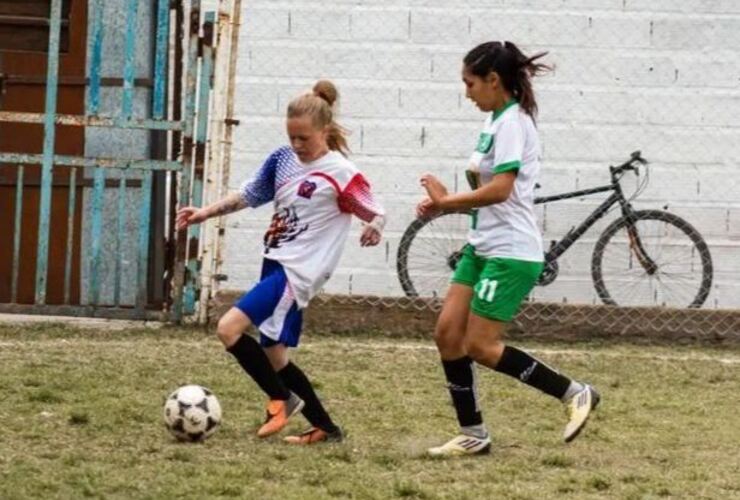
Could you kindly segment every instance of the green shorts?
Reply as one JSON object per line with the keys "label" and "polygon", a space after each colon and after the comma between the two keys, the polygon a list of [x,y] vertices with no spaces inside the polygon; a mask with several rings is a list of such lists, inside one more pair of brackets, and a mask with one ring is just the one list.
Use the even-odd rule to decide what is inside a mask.
{"label": "green shorts", "polygon": [[488,258],[477,256],[472,245],[465,245],[461,259],[457,265],[451,282],[473,287],[474,295],[471,304],[471,309],[475,314],[485,318],[509,323],[515,316],[524,300],[533,288],[543,269],[543,263],[502,257]]}

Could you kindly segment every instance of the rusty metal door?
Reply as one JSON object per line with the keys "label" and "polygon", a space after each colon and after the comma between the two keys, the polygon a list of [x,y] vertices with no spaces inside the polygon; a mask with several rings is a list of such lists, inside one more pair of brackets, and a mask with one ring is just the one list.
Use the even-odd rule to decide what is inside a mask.
{"label": "rusty metal door", "polygon": [[200,1],[139,0],[44,0],[0,1],[0,209],[4,215],[0,227],[0,311],[130,318],[178,319],[193,312],[197,292],[197,252],[187,252],[187,239],[197,247],[198,232],[175,234],[173,227],[174,209],[200,199],[213,63],[213,13],[201,18]]}
{"label": "rusty metal door", "polygon": [[[33,0],[24,2],[0,1],[0,111],[43,113],[45,99],[49,1]],[[18,241],[9,237],[0,240],[0,303],[11,302],[31,305],[34,301],[33,280],[22,279],[33,274],[36,266],[37,230],[39,211],[41,167],[31,164],[20,170],[15,166],[0,166],[0,211],[17,216],[0,218],[0,234],[11,235],[16,224],[21,227]],[[52,181],[51,222],[57,230],[50,234],[49,270],[47,304],[79,303],[79,279],[80,223],[79,200],[72,220],[67,219],[67,203],[70,178],[69,171],[57,170]],[[62,21],[60,29],[59,111],[78,115],[84,112],[87,4],[80,1],[73,2],[65,1],[62,5]],[[40,124],[0,122],[0,151],[17,151],[32,154],[41,153],[44,139],[43,128]],[[57,130],[58,151],[63,154],[80,155],[84,154],[84,128],[59,126]],[[70,256],[70,287],[64,288],[65,253],[61,252],[70,236],[72,240]],[[23,203],[21,211],[16,212],[18,176],[22,172]],[[15,273],[20,279],[13,279]]]}

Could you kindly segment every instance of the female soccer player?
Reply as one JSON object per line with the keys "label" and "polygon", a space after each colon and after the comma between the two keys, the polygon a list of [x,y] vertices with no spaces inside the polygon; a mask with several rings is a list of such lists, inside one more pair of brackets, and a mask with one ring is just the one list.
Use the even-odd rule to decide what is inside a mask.
{"label": "female soccer player", "polygon": [[534,120],[537,108],[530,78],[550,68],[537,62],[545,52],[527,58],[512,42],[495,42],[481,43],[464,57],[462,76],[467,96],[482,111],[488,114],[471,160],[471,169],[478,181],[472,192],[452,194],[434,176],[424,175],[420,182],[429,195],[417,207],[418,216],[429,215],[442,210],[475,209],[466,247],[456,269],[435,329],[435,338],[462,433],[442,446],[429,449],[429,454],[439,456],[484,453],[490,450],[491,441],[478,407],[472,361],[515,378],[565,403],[569,418],[563,435],[566,443],[575,438],[585,425],[591,411],[599,403],[599,395],[592,387],[567,378],[520,349],[504,344],[502,338],[506,325],[510,322],[533,287],[543,268],[543,248],[533,206],[533,192],[539,169],[540,146]]}
{"label": "female soccer player", "polygon": [[[288,443],[303,444],[342,440],[342,432],[328,415],[303,371],[289,360],[288,348],[297,346],[302,325],[302,310],[327,281],[336,268],[350,229],[352,214],[365,222],[360,238],[362,247],[379,244],[385,219],[382,207],[374,200],[369,184],[353,163],[346,158],[347,144],[344,129],[336,123],[332,107],[339,96],[332,82],[323,80],[316,83],[312,92],[295,98],[287,108],[287,129],[290,145],[278,149],[269,156],[254,177],[243,184],[240,191],[204,208],[184,207],[177,214],[178,229],[221,215],[274,201],[274,215],[265,235],[261,281],[240,299],[218,322],[217,335],[226,348],[269,397],[266,421],[257,432],[258,436],[265,437],[282,431],[290,417],[302,410],[312,427],[301,435],[285,437]],[[260,343],[244,332],[253,324],[260,332]]]}

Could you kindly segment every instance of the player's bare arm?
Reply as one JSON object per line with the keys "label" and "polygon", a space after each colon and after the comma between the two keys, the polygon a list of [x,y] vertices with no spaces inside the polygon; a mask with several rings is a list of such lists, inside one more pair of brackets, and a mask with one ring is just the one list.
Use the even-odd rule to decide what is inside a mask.
{"label": "player's bare arm", "polygon": [[176,224],[177,230],[181,230],[191,225],[200,223],[210,218],[229,214],[244,209],[248,206],[239,193],[232,193],[226,197],[206,207],[199,208],[190,206],[179,209],[177,213]]}
{"label": "player's bare arm", "polygon": [[221,200],[205,208],[208,212],[208,217],[215,217],[229,214],[247,208],[247,204],[239,193],[232,193],[232,194]]}
{"label": "player's bare arm", "polygon": [[462,210],[481,207],[503,202],[508,199],[512,191],[517,174],[513,172],[505,172],[494,176],[492,180],[484,185],[472,191],[453,194],[449,194],[445,186],[433,175],[427,174],[421,177],[421,185],[426,189],[428,196],[427,204],[440,210]]}

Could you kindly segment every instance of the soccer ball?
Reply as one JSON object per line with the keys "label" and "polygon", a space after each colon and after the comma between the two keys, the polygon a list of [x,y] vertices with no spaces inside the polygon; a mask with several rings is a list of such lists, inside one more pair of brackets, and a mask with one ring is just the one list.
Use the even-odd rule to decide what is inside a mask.
{"label": "soccer ball", "polygon": [[221,407],[215,395],[208,389],[198,385],[185,385],[172,392],[165,402],[164,409],[164,420],[167,428],[178,440],[195,442],[205,440],[215,432],[221,421]]}

